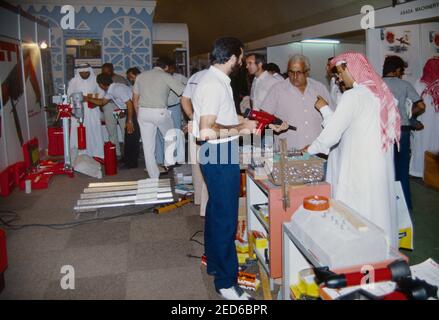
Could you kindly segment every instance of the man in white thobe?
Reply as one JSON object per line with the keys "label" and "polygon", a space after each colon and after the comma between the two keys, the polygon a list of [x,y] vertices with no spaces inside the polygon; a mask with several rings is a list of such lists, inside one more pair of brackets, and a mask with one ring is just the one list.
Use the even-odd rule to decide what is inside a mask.
{"label": "man in white thobe", "polygon": [[424,159],[425,151],[429,151],[433,153],[439,153],[439,56],[428,60],[423,69],[423,76],[416,82],[414,87],[422,98],[426,106],[425,113],[416,118],[425,126],[423,130],[413,132],[413,139],[411,143],[412,147],[412,156],[410,162],[410,175],[418,177],[424,177]]}
{"label": "man in white thobe", "polygon": [[316,108],[322,112],[324,129],[317,138],[306,150],[311,154],[321,153],[328,154],[332,146],[339,143],[339,176],[335,199],[343,202],[373,223],[383,229],[390,245],[394,248],[398,248],[398,230],[396,206],[395,179],[393,156],[393,142],[399,142],[400,132],[400,116],[392,96],[388,88],[363,55],[356,53],[346,53],[336,57],[333,61],[337,66],[337,72],[349,90],[343,94],[334,113],[323,99],[317,99]]}
{"label": "man in white thobe", "polygon": [[[86,129],[86,150],[78,150],[77,129],[79,125],[78,120],[72,116],[71,121],[71,129],[70,144],[72,159],[73,160],[80,154],[86,154],[92,157],[104,158],[104,141],[101,129],[100,110],[98,106],[83,101],[84,109],[84,125]],[[80,92],[85,96],[91,95],[97,97],[103,94],[103,90],[100,90],[96,82],[96,77],[91,67],[87,64],[78,66],[75,71],[75,76],[69,81],[67,93],[69,96],[73,93]]]}

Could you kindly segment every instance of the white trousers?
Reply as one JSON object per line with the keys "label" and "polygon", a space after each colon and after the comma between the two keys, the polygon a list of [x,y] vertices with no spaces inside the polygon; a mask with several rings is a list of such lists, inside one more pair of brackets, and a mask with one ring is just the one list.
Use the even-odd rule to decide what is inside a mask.
{"label": "white trousers", "polygon": [[176,137],[175,132],[173,129],[173,122],[171,116],[170,111],[164,108],[147,108],[139,107],[138,121],[140,128],[146,167],[148,174],[150,178],[158,178],[160,174],[158,166],[155,157],[156,136],[157,128],[158,128],[165,139],[165,159],[164,163],[166,166],[172,164],[167,161],[169,152],[173,154],[173,150],[169,150],[169,146],[173,143]]}
{"label": "white trousers", "polygon": [[[206,207],[208,199],[208,192],[198,161],[198,157],[200,146],[195,144],[195,140],[192,145],[195,145],[195,150],[190,150],[189,155],[192,165],[192,174],[194,189],[194,201],[195,205],[200,205],[200,216],[205,216]],[[189,139],[192,137],[189,135]],[[191,144],[188,145],[191,146]]]}

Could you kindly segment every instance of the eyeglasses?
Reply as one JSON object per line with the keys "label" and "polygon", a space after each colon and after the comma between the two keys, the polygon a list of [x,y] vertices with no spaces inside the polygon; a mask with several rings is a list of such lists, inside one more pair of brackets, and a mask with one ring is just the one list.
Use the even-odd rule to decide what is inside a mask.
{"label": "eyeglasses", "polygon": [[289,75],[297,76],[301,76],[306,74],[308,70],[302,71],[297,71],[289,70],[287,71]]}

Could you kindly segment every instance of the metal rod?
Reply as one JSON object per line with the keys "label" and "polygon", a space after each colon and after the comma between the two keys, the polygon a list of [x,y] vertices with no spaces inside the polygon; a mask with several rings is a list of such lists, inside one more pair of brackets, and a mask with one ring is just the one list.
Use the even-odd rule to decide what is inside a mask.
{"label": "metal rod", "polygon": [[[138,199],[137,195],[131,195],[133,196],[113,197],[106,198],[88,199],[78,200],[77,202],[77,206],[89,205],[94,204],[105,204],[126,202],[135,201]],[[166,192],[160,193],[154,192],[156,193],[142,194],[142,197],[146,197],[151,200],[156,199],[173,198],[172,192]]]}
{"label": "metal rod", "polygon": [[[94,211],[97,209],[106,208],[110,208],[128,206],[138,205],[141,203],[137,203],[137,205],[134,201],[130,201],[128,202],[123,203],[107,204],[94,205],[84,206],[75,206],[74,209],[77,212],[87,212]],[[141,205],[150,204],[154,204],[169,203],[174,201],[173,197],[172,199],[155,200],[149,201],[142,201]]]}
{"label": "metal rod", "polygon": [[[137,186],[139,183],[139,181],[123,181],[119,182],[112,182],[94,183],[90,183],[87,188],[98,188],[106,187],[127,186],[133,186],[133,185]],[[145,185],[154,185],[168,183],[170,184],[170,179],[162,179],[164,180],[150,181],[144,181]]]}
{"label": "metal rod", "polygon": [[[92,199],[97,198],[114,197],[125,196],[134,195],[138,194],[140,190],[144,190],[146,191],[151,189],[141,189],[139,190],[135,189],[131,189],[133,190],[119,191],[109,192],[105,192],[89,193],[81,194],[80,199]],[[170,192],[172,191],[171,187],[162,187],[157,189],[158,192]]]}
{"label": "metal rod", "polygon": [[102,192],[123,191],[129,190],[146,189],[156,189],[162,187],[170,187],[170,185],[166,184],[159,184],[161,185],[149,186],[142,186],[139,189],[137,185],[131,185],[115,187],[92,188],[85,188],[83,192],[84,193],[94,193],[98,192],[98,193]]}

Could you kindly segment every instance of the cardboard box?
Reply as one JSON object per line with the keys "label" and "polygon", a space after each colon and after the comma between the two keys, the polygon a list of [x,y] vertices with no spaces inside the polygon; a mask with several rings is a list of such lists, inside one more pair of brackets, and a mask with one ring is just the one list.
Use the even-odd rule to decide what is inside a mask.
{"label": "cardboard box", "polygon": [[424,163],[424,183],[428,186],[432,187],[438,190],[439,190],[439,154],[435,154],[431,152],[427,151],[425,152]]}

